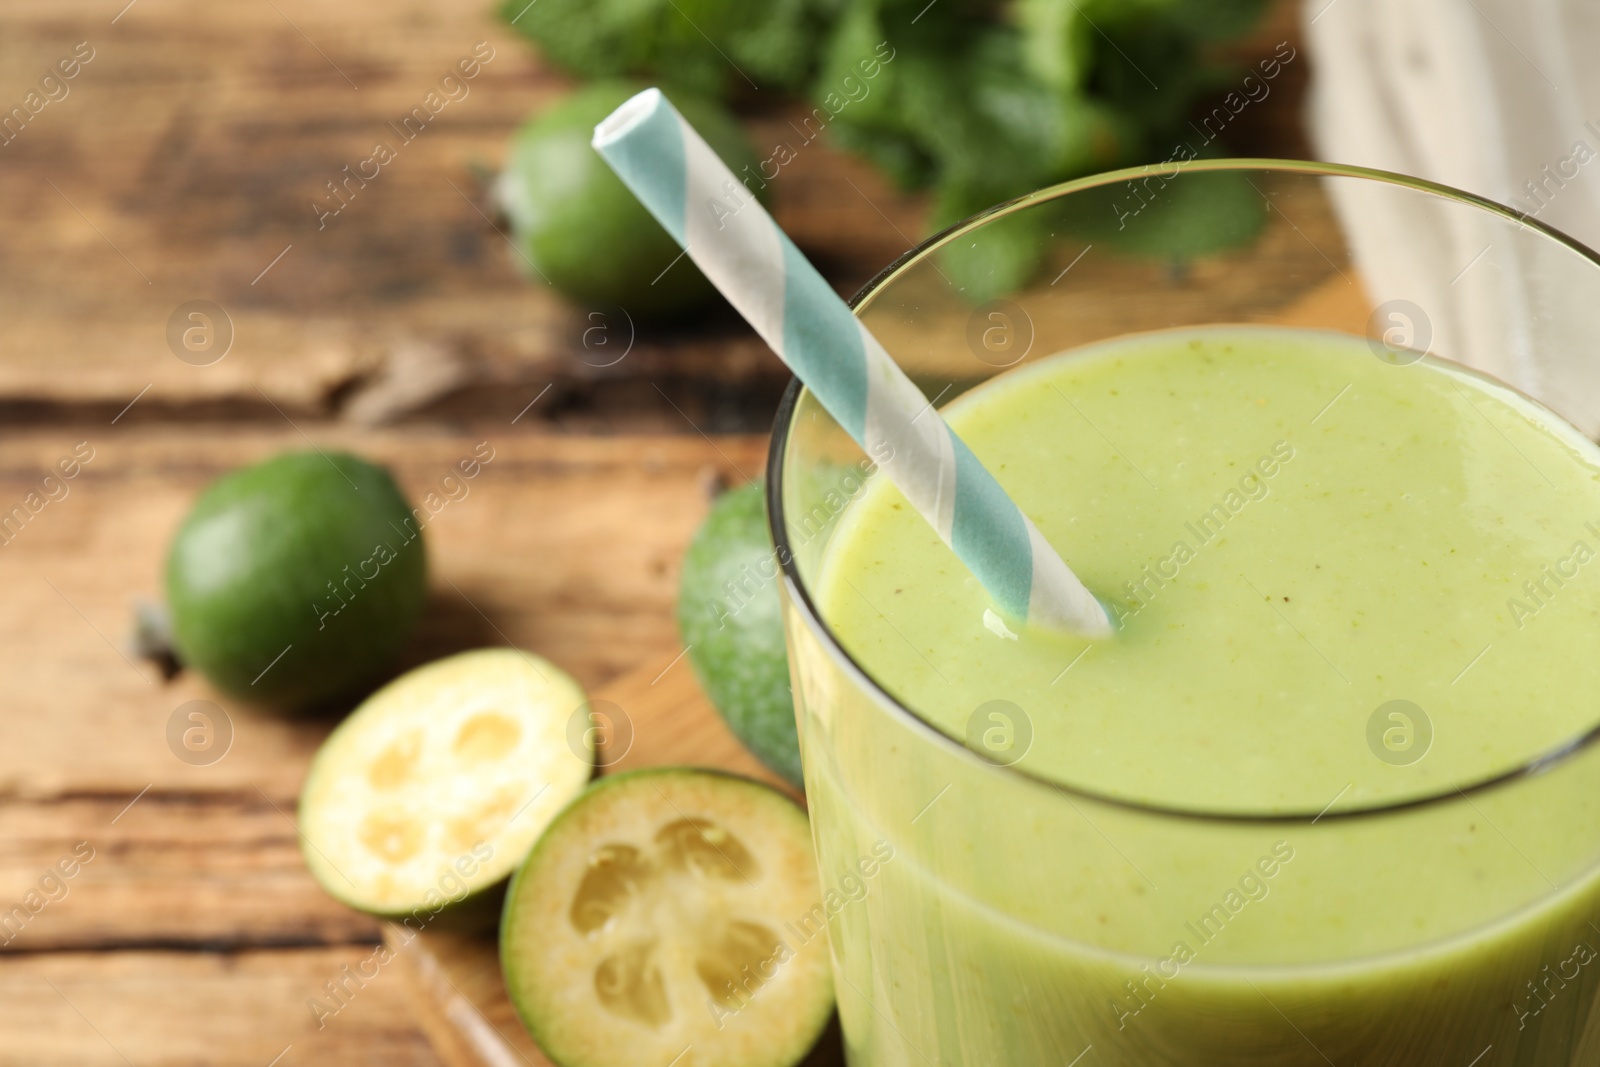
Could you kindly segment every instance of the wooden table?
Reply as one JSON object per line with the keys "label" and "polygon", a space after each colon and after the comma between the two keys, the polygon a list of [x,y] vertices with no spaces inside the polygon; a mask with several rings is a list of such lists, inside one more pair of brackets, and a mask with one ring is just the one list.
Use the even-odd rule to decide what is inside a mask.
{"label": "wooden table", "polygon": [[[429,526],[433,598],[406,665],[462,648],[513,643],[551,657],[590,687],[678,656],[672,610],[679,558],[717,480],[740,481],[760,471],[774,400],[787,376],[759,342],[726,316],[678,332],[640,330],[626,359],[607,368],[583,361],[584,312],[521,280],[484,193],[514,125],[567,87],[490,17],[484,2],[253,0],[10,0],[0,14],[0,115],[82,41],[94,57],[0,152],[0,512],[22,501],[79,441],[94,453],[80,475],[1,546],[0,923],[22,904],[15,936],[0,931],[0,1064],[437,1064],[402,981],[376,979],[321,1030],[307,1000],[381,941],[379,925],[322,895],[302,866],[293,818],[305,764],[330,724],[286,721],[222,701],[235,729],[228,755],[207,767],[181,762],[167,745],[167,720],[184,700],[218,697],[190,673],[169,680],[129,651],[134,604],[158,598],[164,546],[196,491],[227,469],[306,442],[357,449],[391,466],[412,499],[420,499],[482,440],[495,459]],[[871,169],[819,145],[800,155],[776,190],[775,215],[843,290],[852,290],[921,234],[921,201],[897,194]],[[481,40],[495,51],[466,98],[451,104],[320,230],[312,204]],[[190,299],[220,304],[234,325],[231,351],[209,367],[175,359],[166,339],[172,311]],[[1303,64],[1238,132],[1246,151],[1305,154],[1295,118]],[[757,143],[772,138],[787,116],[780,104],[747,116]],[[1294,33],[1287,5],[1257,39],[1271,43]],[[72,878],[48,875],[77,848]]]}

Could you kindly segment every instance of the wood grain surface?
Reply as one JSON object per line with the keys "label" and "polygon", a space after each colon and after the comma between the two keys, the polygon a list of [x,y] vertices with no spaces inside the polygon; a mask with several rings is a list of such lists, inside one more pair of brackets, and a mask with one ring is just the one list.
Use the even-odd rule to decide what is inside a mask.
{"label": "wood grain surface", "polygon": [[[553,403],[581,420],[594,394],[603,398],[589,425],[613,408],[662,421],[663,406],[647,383],[658,380],[703,416],[715,412],[718,398],[686,384],[715,382],[724,398],[774,395],[788,375],[728,311],[691,330],[646,330],[625,362],[607,369],[582,360],[589,309],[572,307],[522,277],[518,256],[499,232],[487,191],[513,129],[570,87],[491,14],[491,1],[348,0],[334,5],[302,0],[217,4],[201,0],[137,0],[112,23],[125,0],[16,0],[0,15],[0,100],[7,109],[81,41],[93,52],[60,101],[49,104],[0,151],[0,284],[8,352],[0,364],[0,398],[34,411],[91,404],[112,414],[149,386],[133,418],[156,418],[181,407],[262,416],[273,404],[296,416],[343,414],[358,421],[384,421],[452,399],[449,412],[474,411],[509,388],[561,384]],[[896,194],[876,171],[817,142],[800,154],[775,189],[778,220],[851,291],[921,236],[920,201]],[[221,305],[234,324],[233,350],[214,366],[190,367],[167,350],[166,323],[178,305],[199,298]],[[394,128],[473,49],[490,56],[466,91],[406,142]],[[312,205],[339,204],[326,183],[340,183],[381,142],[396,156],[329,218]],[[792,109],[776,102],[748,117],[752,142],[783,139]]]}

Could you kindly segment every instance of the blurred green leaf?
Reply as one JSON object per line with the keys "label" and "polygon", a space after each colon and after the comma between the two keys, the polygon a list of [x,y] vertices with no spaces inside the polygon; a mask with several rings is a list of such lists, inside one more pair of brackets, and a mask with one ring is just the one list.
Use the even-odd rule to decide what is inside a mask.
{"label": "blurred green leaf", "polygon": [[1038,272],[1046,257],[1053,234],[1046,208],[1033,208],[991,221],[979,229],[956,239],[939,251],[938,262],[945,277],[968,301],[977,304],[1017,292],[1026,286]]}
{"label": "blurred green leaf", "polygon": [[1076,236],[1126,255],[1164,258],[1180,262],[1250,244],[1266,225],[1268,206],[1263,196],[1241,172],[1188,172],[1174,165],[1152,167],[1141,179],[1084,191],[1064,201],[1062,227]]}
{"label": "blurred green leaf", "polygon": [[1175,26],[1201,40],[1211,42],[1227,40],[1247,33],[1256,25],[1267,8],[1269,0],[1184,0],[1168,4],[1168,16]]}
{"label": "blurred green leaf", "polygon": [[1040,82],[1060,92],[1077,91],[1084,86],[1092,65],[1096,33],[1078,5],[1067,0],[1016,0],[1016,21],[1024,36],[1023,56],[1027,71]]}
{"label": "blurred green leaf", "polygon": [[836,16],[836,0],[777,0],[755,5],[739,0],[535,0],[501,0],[500,15],[517,30],[535,41],[549,59],[571,72],[588,77],[631,75],[661,78],[708,94],[723,95],[749,78],[757,87],[799,91],[811,76],[825,36]]}
{"label": "blurred green leaf", "polygon": [[[868,158],[903,187],[933,187],[933,230],[1033,189],[1106,169],[1169,157],[1177,144],[1194,137],[1197,106],[1236,86],[1243,73],[1210,58],[1213,43],[1249,31],[1268,0],[806,0],[536,0],[503,0],[502,15],[566,70],[589,77],[629,75],[662,80],[715,95],[774,90],[806,93],[815,106],[808,128],[825,129],[839,146]],[[1184,257],[1223,247],[1258,231],[1262,219],[1227,180],[1178,185],[1120,227],[1099,216],[1078,222],[1129,253]],[[1037,227],[1010,223],[987,247],[948,251],[949,271],[961,275],[971,292],[1025,283],[1049,250]]]}

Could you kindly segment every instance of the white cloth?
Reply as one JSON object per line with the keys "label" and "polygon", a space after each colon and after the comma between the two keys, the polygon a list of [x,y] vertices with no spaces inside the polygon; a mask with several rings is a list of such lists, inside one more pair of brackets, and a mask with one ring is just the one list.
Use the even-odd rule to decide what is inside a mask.
{"label": "white cloth", "polygon": [[[1600,246],[1600,7],[1584,0],[1305,0],[1304,16],[1314,75],[1309,117],[1314,141],[1322,159],[1385,169],[1440,182],[1509,205],[1592,246]],[[1446,201],[1419,208],[1418,197],[1334,181],[1330,186],[1370,301],[1409,300],[1425,311],[1433,333],[1432,351],[1498,376],[1561,412],[1592,438],[1600,433],[1600,266],[1584,272],[1564,249],[1535,234]]]}

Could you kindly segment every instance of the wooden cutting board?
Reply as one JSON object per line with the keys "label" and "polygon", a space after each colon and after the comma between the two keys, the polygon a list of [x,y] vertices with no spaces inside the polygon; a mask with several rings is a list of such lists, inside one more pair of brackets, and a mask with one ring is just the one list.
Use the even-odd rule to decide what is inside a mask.
{"label": "wooden cutting board", "polygon": [[[396,969],[408,979],[419,1021],[441,1059],[451,1067],[551,1067],[522,1025],[505,993],[494,930],[476,934],[425,931],[410,938],[398,925],[386,924],[385,942],[396,957]],[[772,784],[796,797],[800,795],[756,760],[727,729],[701,691],[686,658],[681,655],[664,668],[653,662],[593,692],[592,697],[618,706],[631,724],[633,736],[624,753],[602,745],[603,774],[649,766],[690,765],[732,771]],[[836,1023],[807,1062],[807,1067],[843,1064]],[[617,729],[612,741],[620,740],[625,732]]]}

